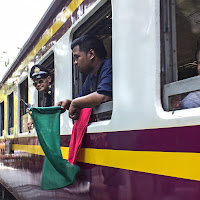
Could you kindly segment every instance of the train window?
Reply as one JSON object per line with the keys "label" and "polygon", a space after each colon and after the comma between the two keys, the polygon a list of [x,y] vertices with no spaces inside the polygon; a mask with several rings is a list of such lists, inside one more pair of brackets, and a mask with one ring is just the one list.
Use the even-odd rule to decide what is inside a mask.
{"label": "train window", "polygon": [[163,102],[163,106],[165,110],[173,110],[182,109],[182,101],[189,93],[193,91],[200,90],[199,77],[198,77],[196,53],[200,46],[200,27],[199,23],[200,15],[200,1],[174,0],[161,0],[161,67],[161,84],[163,87],[162,94]]}
{"label": "train window", "polygon": [[14,106],[13,91],[8,97],[8,133],[9,135],[14,134]]}
{"label": "train window", "polygon": [[0,136],[3,136],[4,126],[4,102],[1,102],[0,105]]}
{"label": "train window", "polygon": [[[46,60],[41,63],[40,64],[49,70],[50,74],[51,74],[52,82],[52,88],[54,85],[54,53],[52,53]],[[43,93],[39,93],[38,91],[38,106],[40,107],[44,107],[46,103],[45,102],[45,94]]]}
{"label": "train window", "polygon": [[[107,57],[110,58],[112,57],[112,18],[111,1],[107,1],[103,6],[84,23],[76,30],[73,36],[73,39],[75,39],[81,36],[81,35],[88,34],[96,35],[98,38],[102,40],[107,51]],[[76,98],[80,92],[83,84],[88,74],[81,74],[76,67],[74,64],[72,69],[73,75],[73,81],[72,79],[73,87],[73,98]],[[112,114],[112,102],[106,102],[104,106],[100,106],[96,108],[94,108],[93,113],[96,117],[96,121],[110,119]]]}
{"label": "train window", "polygon": [[26,105],[24,102],[28,102],[28,78],[27,78],[19,85],[20,95],[20,100],[21,98],[20,105],[20,133],[25,132],[29,131],[28,130],[28,113],[26,113],[27,106]]}

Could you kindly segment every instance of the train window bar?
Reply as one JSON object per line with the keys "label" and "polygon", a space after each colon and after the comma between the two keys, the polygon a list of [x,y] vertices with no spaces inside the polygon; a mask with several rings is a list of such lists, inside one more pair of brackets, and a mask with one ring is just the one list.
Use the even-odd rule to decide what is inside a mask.
{"label": "train window bar", "polygon": [[177,81],[177,70],[176,49],[176,25],[175,4],[175,0],[161,0],[161,51],[161,63],[162,79],[162,83],[165,84],[172,82]]}
{"label": "train window bar", "polygon": [[169,98],[176,95],[182,95],[186,96],[185,93],[188,93],[194,91],[200,90],[200,79],[197,75],[196,77],[193,77],[186,79],[175,82],[170,83],[165,85],[163,89],[164,93],[163,103],[164,107],[165,110],[170,111],[168,110],[173,110],[173,108],[171,108],[170,102]]}

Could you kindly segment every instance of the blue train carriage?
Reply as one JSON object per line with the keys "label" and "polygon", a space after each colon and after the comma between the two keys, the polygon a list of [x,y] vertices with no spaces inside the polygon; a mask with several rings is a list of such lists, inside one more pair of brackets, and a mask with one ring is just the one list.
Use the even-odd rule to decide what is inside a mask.
{"label": "blue train carriage", "polygon": [[[16,59],[0,83],[0,125],[1,129],[0,146],[1,152],[0,179],[2,197],[5,193],[5,189],[17,199],[55,199],[128,200],[170,200],[179,200],[188,199],[199,200],[200,196],[199,147],[199,126],[200,108],[182,109],[181,103],[188,93],[199,90],[200,86],[195,53],[199,47],[200,41],[200,28],[199,24],[200,8],[199,1],[173,0],[140,1],[130,0],[121,1],[97,0],[76,0],[58,1],[54,0],[27,41]],[[113,101],[101,105],[93,110],[97,120],[90,124],[84,138],[78,161],[81,171],[75,183],[71,186],[56,190],[40,190],[40,181],[44,154],[40,146],[34,128],[28,133],[27,122],[29,117],[26,111],[26,106],[21,99],[35,106],[42,106],[44,97],[35,90],[29,77],[30,68],[35,64],[42,64],[51,71],[55,85],[55,102],[67,98],[71,99],[76,97],[82,86],[85,76],[79,73],[73,65],[72,53],[70,46],[72,40],[86,33],[92,33],[96,35],[103,41],[108,52],[108,57],[112,57],[113,65]],[[72,121],[65,112],[61,117],[61,148],[64,159],[68,158],[68,148],[73,125]]]}

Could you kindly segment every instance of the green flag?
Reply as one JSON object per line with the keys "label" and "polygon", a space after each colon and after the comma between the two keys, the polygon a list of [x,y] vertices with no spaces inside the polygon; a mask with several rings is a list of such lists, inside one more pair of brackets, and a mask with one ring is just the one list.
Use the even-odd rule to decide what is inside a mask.
{"label": "green flag", "polygon": [[79,167],[75,165],[70,164],[70,163],[63,159],[60,148],[60,115],[61,111],[60,107],[33,107],[29,109],[32,111],[32,116],[40,144],[45,154],[45,158],[44,160],[41,181],[41,189],[56,189],[64,187],[73,184],[77,173],[79,172]]}

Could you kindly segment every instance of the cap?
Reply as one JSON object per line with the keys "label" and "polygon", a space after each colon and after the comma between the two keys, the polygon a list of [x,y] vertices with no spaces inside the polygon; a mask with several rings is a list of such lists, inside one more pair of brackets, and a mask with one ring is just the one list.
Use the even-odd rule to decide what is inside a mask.
{"label": "cap", "polygon": [[30,73],[30,77],[31,79],[35,79],[44,78],[50,75],[50,72],[46,69],[48,68],[46,68],[41,65],[34,65],[31,69]]}

